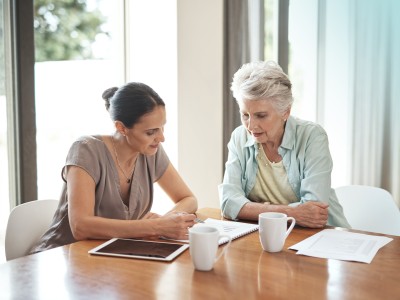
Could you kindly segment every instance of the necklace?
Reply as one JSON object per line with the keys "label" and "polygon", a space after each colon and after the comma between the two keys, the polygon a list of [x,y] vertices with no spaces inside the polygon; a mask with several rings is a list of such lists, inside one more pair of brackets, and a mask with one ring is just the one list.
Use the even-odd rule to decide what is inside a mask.
{"label": "necklace", "polygon": [[[276,163],[281,160],[281,157],[278,153],[278,156],[277,156],[269,150],[267,146],[266,147],[269,152],[270,152],[271,156],[274,155],[275,155],[276,160],[274,159],[270,160],[265,152],[263,147],[261,143],[259,145],[259,149],[261,160],[266,164],[264,165],[268,166],[268,164],[265,160],[264,156],[268,159],[266,160],[273,162],[271,163]],[[262,151],[263,153],[260,152]]]}
{"label": "necklace", "polygon": [[112,136],[111,138],[114,151],[116,159],[117,164],[122,173],[126,179],[126,183],[130,184],[131,183],[131,179],[134,171],[134,166],[133,168],[130,177],[128,177],[125,173],[124,169],[121,166],[119,161],[118,156],[115,145],[114,141],[114,137]]}

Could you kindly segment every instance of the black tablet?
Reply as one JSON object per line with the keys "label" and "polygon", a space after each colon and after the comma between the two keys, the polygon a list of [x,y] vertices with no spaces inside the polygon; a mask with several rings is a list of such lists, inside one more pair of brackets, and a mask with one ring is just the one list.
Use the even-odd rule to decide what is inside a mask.
{"label": "black tablet", "polygon": [[89,254],[121,257],[128,258],[134,258],[164,261],[171,261],[186,250],[190,246],[187,244],[182,244],[165,242],[140,240],[132,239],[114,238],[88,251]]}

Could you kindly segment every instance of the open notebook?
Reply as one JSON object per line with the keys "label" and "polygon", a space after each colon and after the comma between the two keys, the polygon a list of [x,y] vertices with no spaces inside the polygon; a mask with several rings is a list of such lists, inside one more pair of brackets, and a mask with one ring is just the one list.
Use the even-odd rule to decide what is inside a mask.
{"label": "open notebook", "polygon": [[[248,234],[257,230],[258,230],[259,226],[258,224],[254,224],[241,222],[230,221],[220,220],[209,218],[202,223],[203,224],[211,225],[217,227],[222,234],[226,234],[230,236],[233,240],[240,237]],[[223,244],[228,242],[228,238],[220,238],[219,245]],[[194,226],[202,226],[200,224]]]}
{"label": "open notebook", "polygon": [[[258,224],[246,223],[242,222],[228,221],[208,218],[202,222],[193,226],[198,226],[209,225],[218,228],[221,234],[225,234],[230,236],[233,240],[250,233],[258,230],[259,226]],[[219,241],[219,245],[229,242],[227,238],[221,238]],[[190,241],[188,240],[178,240],[178,241],[187,243]]]}

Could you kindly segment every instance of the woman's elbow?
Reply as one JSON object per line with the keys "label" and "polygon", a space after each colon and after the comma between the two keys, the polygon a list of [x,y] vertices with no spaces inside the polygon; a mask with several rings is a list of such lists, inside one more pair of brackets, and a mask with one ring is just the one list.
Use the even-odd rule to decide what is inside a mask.
{"label": "woman's elbow", "polygon": [[221,201],[220,204],[222,218],[223,216],[224,218],[232,220],[233,219],[231,215],[229,213],[228,201],[226,199],[225,201]]}
{"label": "woman's elbow", "polygon": [[191,203],[192,201],[191,205],[191,209],[190,213],[195,213],[198,209],[198,202],[196,198],[194,197],[193,196]]}
{"label": "woman's elbow", "polygon": [[83,222],[76,221],[75,222],[71,222],[70,225],[71,231],[74,239],[78,241],[83,240],[87,240],[89,237],[86,228],[88,227],[81,223]]}

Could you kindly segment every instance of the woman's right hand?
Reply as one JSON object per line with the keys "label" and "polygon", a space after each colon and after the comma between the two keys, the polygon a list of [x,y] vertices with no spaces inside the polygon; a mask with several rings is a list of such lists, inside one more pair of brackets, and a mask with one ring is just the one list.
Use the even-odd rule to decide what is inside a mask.
{"label": "woman's right hand", "polygon": [[296,224],[304,227],[317,228],[321,228],[325,226],[328,220],[328,210],[329,204],[317,201],[308,201],[293,208],[292,214],[290,215],[296,219]]}
{"label": "woman's right hand", "polygon": [[159,230],[160,234],[158,235],[169,238],[176,239],[188,239],[188,228],[192,227],[195,223],[196,216],[194,214],[190,214],[183,212],[179,212],[173,211],[166,214],[160,218],[158,220],[160,226]]}

